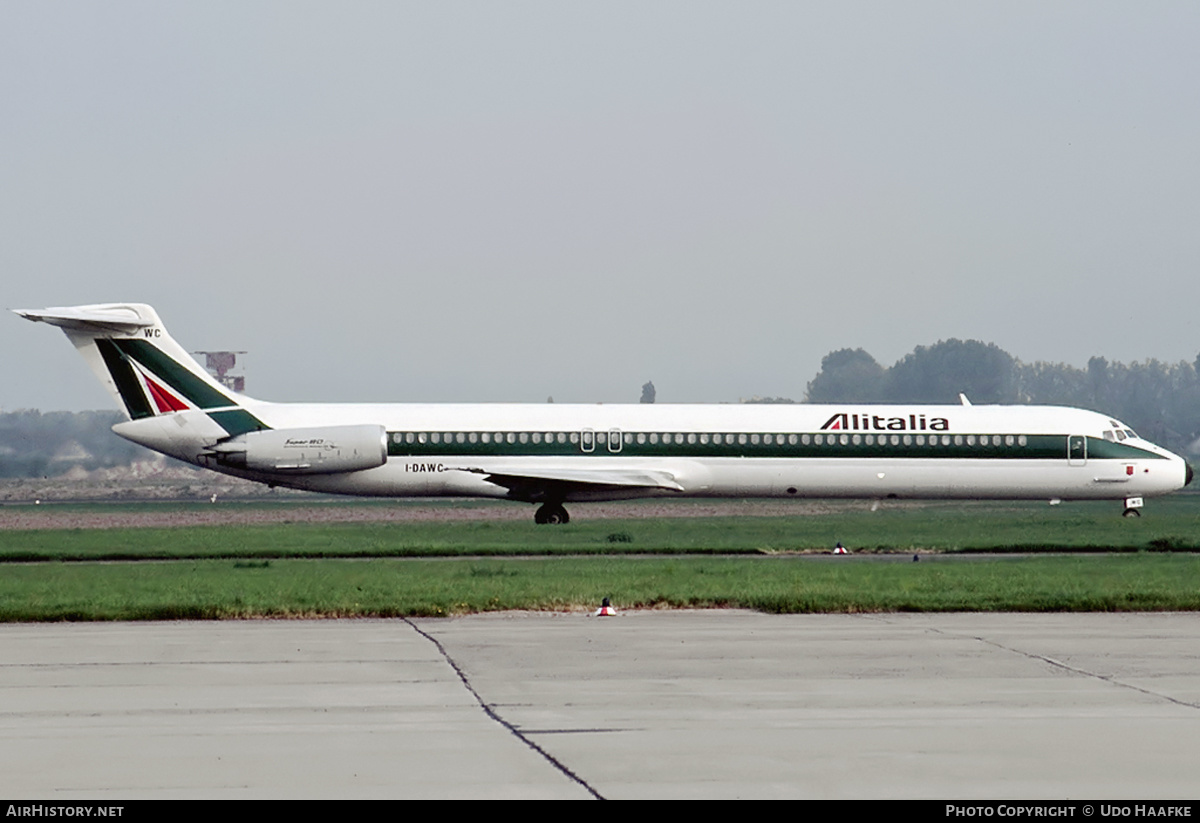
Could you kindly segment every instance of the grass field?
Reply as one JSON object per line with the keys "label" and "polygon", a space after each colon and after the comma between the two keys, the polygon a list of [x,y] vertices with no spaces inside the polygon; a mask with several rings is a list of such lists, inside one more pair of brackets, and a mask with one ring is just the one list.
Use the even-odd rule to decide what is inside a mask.
{"label": "grass field", "polygon": [[[580,515],[568,526],[544,527],[513,520],[259,524],[160,528],[3,529],[0,518],[0,621],[240,617],[441,615],[503,609],[594,609],[605,595],[619,608],[729,606],[780,612],[939,611],[952,610],[1200,610],[1200,534],[1200,495],[1179,495],[1150,503],[1144,518],[1122,519],[1115,504],[948,504],[890,507],[846,506],[832,514],[796,517],[699,517],[592,519]],[[823,555],[839,540],[855,552],[847,558]],[[974,556],[983,552],[1021,552],[1010,556]]]}
{"label": "grass field", "polygon": [[[839,541],[855,551],[890,552],[1115,551],[1200,550],[1200,495],[1178,495],[1151,502],[1143,518],[1121,518],[1118,503],[1028,504],[947,503],[870,509],[866,503],[848,503],[820,516],[744,516],[587,518],[587,508],[581,505],[572,524],[552,527],[535,526],[531,520],[490,520],[418,519],[395,522],[288,522],[288,505],[252,504],[238,508],[229,504],[229,524],[188,527],[31,529],[5,530],[0,509],[0,562],[226,558],[345,557],[349,558],[569,554],[763,553],[829,550]],[[149,509],[162,511],[163,503],[109,508],[135,513]],[[345,507],[380,507],[393,511],[404,504],[346,502]],[[272,513],[273,522],[246,523],[257,510]],[[213,510],[205,504],[177,504],[178,511]],[[105,510],[94,504],[77,508],[90,512]]]}

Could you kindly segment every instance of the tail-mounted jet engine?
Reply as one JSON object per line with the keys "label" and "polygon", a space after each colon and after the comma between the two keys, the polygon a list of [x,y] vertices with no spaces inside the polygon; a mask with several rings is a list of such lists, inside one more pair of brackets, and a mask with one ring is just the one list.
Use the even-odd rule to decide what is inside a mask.
{"label": "tail-mounted jet engine", "polygon": [[365,470],[381,466],[387,461],[387,435],[383,426],[375,425],[340,426],[265,430],[241,434],[209,447],[208,453],[221,465],[252,471],[298,474],[328,474]]}

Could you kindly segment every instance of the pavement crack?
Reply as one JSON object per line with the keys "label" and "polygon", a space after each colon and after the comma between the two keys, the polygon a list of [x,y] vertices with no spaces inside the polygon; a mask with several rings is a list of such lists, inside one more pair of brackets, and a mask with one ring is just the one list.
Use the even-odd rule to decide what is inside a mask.
{"label": "pavement crack", "polygon": [[1181,706],[1200,710],[1200,704],[1176,698],[1166,694],[1120,680],[1113,676],[1101,674],[1077,667],[1049,657],[1016,649],[982,638],[975,638],[980,641],[999,648],[1034,659],[1040,660],[1048,664],[1076,674],[1093,678],[1117,687],[1127,689]]}
{"label": "pavement crack", "polygon": [[487,716],[548,762],[551,766],[592,795],[596,799],[602,800],[606,799],[585,781],[547,751],[533,741],[521,731],[498,714],[491,705],[484,701],[465,673],[438,639],[422,629],[408,618],[401,618],[417,633],[431,642],[455,672],[464,686],[474,698]]}
{"label": "pavement crack", "polygon": [[[1200,704],[1176,698],[1164,693],[1123,681],[1112,675],[1106,675],[1075,666],[1048,656],[1022,650],[976,635],[957,635],[970,637],[976,641],[1033,660],[1039,660],[1049,665],[1071,673],[1101,681],[1113,686],[1133,691],[1177,705],[1200,710]],[[936,634],[957,634],[934,629]]]}

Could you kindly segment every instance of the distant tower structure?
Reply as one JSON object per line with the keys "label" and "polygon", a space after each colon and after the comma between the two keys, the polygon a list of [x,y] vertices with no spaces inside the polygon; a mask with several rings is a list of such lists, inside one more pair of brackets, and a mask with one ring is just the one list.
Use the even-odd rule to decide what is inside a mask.
{"label": "distant tower structure", "polygon": [[198,351],[193,354],[206,356],[206,368],[221,384],[234,391],[240,393],[244,392],[245,380],[244,375],[236,375],[228,373],[237,366],[237,355],[247,354],[243,351]]}

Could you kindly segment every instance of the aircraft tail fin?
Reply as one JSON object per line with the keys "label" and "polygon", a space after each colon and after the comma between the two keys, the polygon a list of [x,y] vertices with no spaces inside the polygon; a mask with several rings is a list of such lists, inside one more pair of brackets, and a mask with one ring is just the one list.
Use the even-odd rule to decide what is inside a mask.
{"label": "aircraft tail fin", "polygon": [[217,381],[169,335],[154,309],[146,304],[114,303],[13,311],[28,320],[60,326],[131,420],[193,410],[201,410],[232,435],[268,428],[245,408],[248,398],[232,391]]}

